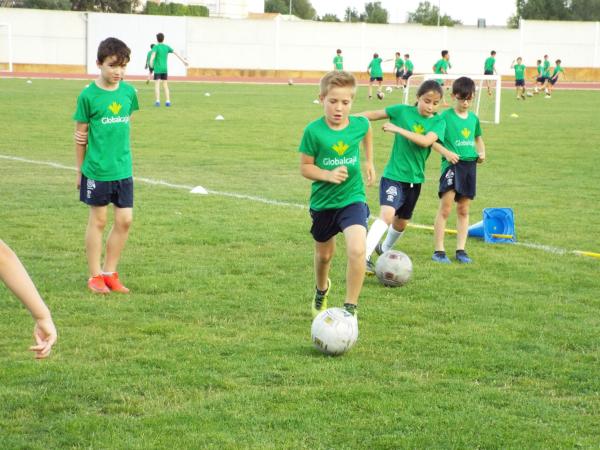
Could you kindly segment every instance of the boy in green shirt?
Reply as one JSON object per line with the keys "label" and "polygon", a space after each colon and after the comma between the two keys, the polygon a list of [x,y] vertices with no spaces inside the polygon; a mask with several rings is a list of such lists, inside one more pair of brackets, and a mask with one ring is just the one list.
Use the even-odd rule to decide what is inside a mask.
{"label": "boy in green shirt", "polygon": [[[497,72],[496,71],[495,66],[495,61],[496,51],[492,50],[489,57],[485,60],[484,65],[484,75],[492,75]],[[488,95],[491,95],[491,91],[490,84],[489,80],[486,80],[486,86],[488,91]]]}
{"label": "boy in green shirt", "polygon": [[341,48],[336,50],[336,55],[333,59],[334,70],[341,71],[343,70],[343,59],[342,52]]}
{"label": "boy in green shirt", "polygon": [[150,79],[153,74],[153,69],[150,65],[151,58],[152,54],[152,50],[155,44],[151,44],[150,46],[151,50],[147,53],[145,68],[149,71],[148,76],[145,84],[149,84]]}
{"label": "boy in green shirt", "polygon": [[404,62],[401,56],[401,52],[396,52],[395,55],[394,69],[395,73],[396,81],[396,88],[398,89],[400,86],[400,80],[404,73]]}
{"label": "boy in green shirt", "polygon": [[435,252],[432,257],[434,261],[442,263],[450,263],[444,248],[444,236],[447,220],[454,202],[456,202],[457,218],[457,242],[456,259],[461,263],[468,263],[472,262],[465,250],[469,223],[469,206],[476,193],[476,163],[483,163],[485,159],[485,147],[482,136],[479,120],[475,114],[468,111],[476,90],[474,81],[467,77],[462,77],[455,80],[452,87],[452,94],[453,106],[439,114],[446,124],[445,135],[440,139],[441,145],[437,143],[433,144],[432,149],[442,155],[441,173],[439,189],[440,204],[434,225]]}
{"label": "boy in green shirt", "polygon": [[548,90],[546,94],[546,98],[551,98],[552,91],[554,86],[558,80],[561,73],[565,76],[564,70],[561,66],[561,60],[559,59],[555,61],[555,66],[553,70],[553,72],[549,79]]}
{"label": "boy in green shirt", "polygon": [[[441,50],[441,59],[436,62],[432,68],[433,72],[436,74],[447,74],[448,70],[451,66],[449,60],[450,56],[448,50]],[[437,82],[444,88],[445,83],[443,79],[438,79]],[[444,97],[442,97],[442,106],[447,106],[447,104]]]}
{"label": "boy in green shirt", "polygon": [[168,84],[168,54],[172,53],[183,62],[186,67],[188,66],[188,62],[170,47],[164,43],[164,34],[159,32],[156,36],[158,44],[154,46],[149,64],[150,67],[154,70],[155,90],[155,106],[160,107],[160,85],[162,81],[165,97],[165,106],[169,107],[171,106],[170,95]]}
{"label": "boy in green shirt", "polygon": [[372,85],[374,81],[378,81],[377,96],[380,100],[384,97],[383,96],[381,89],[383,77],[383,72],[381,66],[383,60],[379,57],[378,53],[374,53],[373,58],[369,64],[367,70],[368,75],[369,73],[369,85],[368,98],[371,99],[372,97]]}
{"label": "boy in green shirt", "polygon": [[518,57],[515,64],[514,59],[511,65],[515,72],[515,84],[516,88],[517,100],[521,99],[526,100],[525,91],[525,74],[526,66],[522,62],[522,58]]}
{"label": "boy in green shirt", "polygon": [[352,74],[342,71],[328,72],[321,80],[319,97],[324,106],[324,116],[310,123],[305,129],[299,148],[300,154],[300,171],[303,176],[313,181],[310,196],[311,233],[315,242],[314,266],[316,281],[316,290],[312,305],[313,317],[327,308],[327,299],[332,284],[328,276],[336,244],[335,237],[340,232],[344,233],[347,256],[345,309],[354,316],[364,278],[365,268],[365,243],[369,212],[361,170],[359,146],[361,142],[365,151],[367,183],[371,185],[375,177],[373,162],[372,133],[369,122],[365,117],[349,116],[356,91],[356,80]]}
{"label": "boy in green shirt", "polygon": [[[139,109],[136,91],[132,86],[122,81],[130,56],[130,50],[125,43],[115,38],[108,38],[100,43],[97,54],[97,65],[100,70],[100,77],[82,91],[77,100],[77,108],[73,117],[76,122],[75,142],[77,165],[77,187],[80,191],[80,200],[91,207],[86,232],[86,253],[90,275],[87,287],[94,293],[105,294],[111,291],[126,293],[130,292],[121,282],[116,271],[122,250],[127,240],[132,221],[133,189],[132,167],[130,145],[130,121],[133,112]],[[106,225],[109,202],[114,204],[114,224],[107,239],[104,267],[101,267],[103,233]]]}
{"label": "boy in green shirt", "polygon": [[414,67],[409,54],[405,54],[404,57],[404,66],[405,68],[404,73],[402,77],[402,87],[406,89],[407,81],[407,80],[412,76]]}

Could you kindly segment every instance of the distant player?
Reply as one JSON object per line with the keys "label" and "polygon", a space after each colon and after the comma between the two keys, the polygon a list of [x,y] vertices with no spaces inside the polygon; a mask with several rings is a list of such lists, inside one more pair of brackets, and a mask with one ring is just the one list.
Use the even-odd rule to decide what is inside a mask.
{"label": "distant player", "polygon": [[343,69],[343,59],[342,52],[341,48],[336,50],[336,55],[333,59],[333,70],[342,71]]}
{"label": "distant player", "polygon": [[[496,55],[496,51],[492,50],[489,57],[485,60],[484,65],[484,75],[492,75],[496,73],[495,63],[496,61],[495,57]],[[489,95],[493,94],[491,92],[490,81],[486,79],[486,85],[488,93],[488,95]]]}
{"label": "distant player", "polygon": [[[128,236],[132,221],[133,193],[132,163],[130,147],[130,120],[133,112],[139,109],[136,91],[132,86],[122,81],[130,56],[130,50],[125,43],[115,38],[108,38],[100,43],[97,54],[97,66],[100,70],[100,76],[81,92],[77,100],[77,108],[73,117],[76,122],[75,141],[77,169],[77,187],[80,191],[80,200],[89,206],[89,217],[85,237],[86,253],[90,276],[87,285],[92,292],[102,294],[112,292],[128,293],[129,289],[122,284],[117,273],[117,266]],[[114,224],[107,238],[104,266],[101,265],[103,235],[107,220],[109,202],[114,204]]]}
{"label": "distant player", "polygon": [[538,59],[536,63],[536,65],[537,75],[535,79],[536,83],[533,94],[538,94],[540,90],[543,86],[545,82],[545,80],[543,74],[543,69],[542,60]]}
{"label": "distant player", "polygon": [[403,88],[405,88],[407,84],[407,80],[413,75],[413,71],[414,67],[413,63],[410,59],[410,55],[408,53],[404,55],[404,73],[402,77],[402,84]]}
{"label": "distant player", "polygon": [[31,314],[35,322],[33,336],[36,343],[28,349],[34,352],[37,359],[41,359],[46,358],[50,354],[52,347],[57,342],[57,332],[48,308],[42,299],[33,282],[19,259],[9,246],[0,239],[0,278],[5,284],[27,308]]}
{"label": "distant player", "polygon": [[165,106],[171,106],[170,95],[168,84],[168,54],[173,53],[178,58],[179,58],[186,67],[188,66],[187,60],[182,57],[169,46],[164,43],[164,34],[159,32],[156,36],[158,42],[153,49],[149,66],[154,69],[155,91],[155,106],[160,106],[160,85],[162,82],[165,95]]}
{"label": "distant player", "polygon": [[303,176],[313,181],[310,196],[311,233],[315,242],[314,266],[316,281],[316,289],[312,305],[313,317],[327,308],[327,301],[331,286],[329,272],[336,245],[336,234],[344,233],[347,257],[345,310],[355,315],[365,273],[365,246],[369,212],[366,202],[365,187],[361,173],[360,148],[361,142],[365,152],[367,181],[370,186],[376,177],[373,162],[372,133],[369,121],[364,117],[349,116],[356,91],[356,80],[352,74],[342,71],[333,71],[325,75],[320,81],[320,98],[324,106],[324,116],[312,122],[305,128],[300,147],[300,171]]}
{"label": "distant player", "polygon": [[547,83],[550,77],[550,62],[546,53],[543,60],[542,69],[542,73],[536,86],[535,91],[536,93],[543,88],[546,94],[548,93]]}
{"label": "distant player", "polygon": [[375,80],[378,84],[377,90],[377,94],[378,98],[382,99],[382,94],[381,89],[383,78],[383,71],[381,67],[383,60],[379,57],[378,53],[374,53],[373,58],[369,64],[367,70],[368,75],[369,73],[369,83],[368,98],[371,99],[372,97],[372,85]]}
{"label": "distant player", "polygon": [[559,59],[555,61],[555,66],[553,70],[553,72],[548,81],[548,90],[546,94],[546,98],[550,98],[554,87],[558,80],[561,73],[563,74],[563,78],[565,77],[565,73],[563,68],[561,66],[561,60]]}
{"label": "distant player", "polygon": [[[431,145],[437,140],[443,137],[445,130],[445,122],[434,113],[438,110],[443,94],[443,89],[436,80],[427,80],[418,88],[416,105],[397,104],[378,111],[367,111],[360,114],[371,120],[390,119],[383,126],[383,130],[395,134],[391,155],[385,167],[380,183],[379,199],[380,205],[379,216],[371,226],[367,236],[366,259],[366,273],[372,276],[375,267],[370,257],[374,251],[380,254],[392,248],[397,239],[401,237],[411,218],[421,192],[421,186],[424,181],[425,163],[431,151]],[[387,235],[384,241],[380,243],[387,230]]]}
{"label": "distant player", "polygon": [[514,69],[515,75],[515,84],[517,97],[517,100],[521,99],[526,100],[525,89],[525,74],[526,66],[522,62],[522,58],[518,57],[515,63],[514,59],[510,67]]}
{"label": "distant player", "polygon": [[149,82],[153,74],[153,69],[150,65],[151,56],[152,54],[152,50],[155,44],[151,44],[150,46],[151,50],[147,53],[145,68],[149,72],[147,77],[146,84],[149,84]]}
{"label": "distant player", "polygon": [[[441,58],[433,65],[432,69],[435,74],[447,74],[448,70],[451,66],[449,61],[450,59],[449,50],[441,50]],[[443,79],[438,79],[437,82],[444,88],[445,83]],[[442,102],[443,106],[447,106],[447,104],[444,97],[442,97]]]}
{"label": "distant player", "polygon": [[401,52],[396,52],[395,54],[394,69],[396,80],[396,89],[400,88],[401,84],[403,85],[401,81],[402,77],[404,74],[404,61],[401,56]]}
{"label": "distant player", "polygon": [[434,226],[435,251],[432,257],[434,261],[441,263],[451,263],[450,259],[446,255],[444,244],[444,237],[447,220],[454,203],[456,203],[457,219],[457,233],[456,260],[461,263],[472,263],[471,259],[467,254],[465,249],[468,231],[470,202],[474,199],[476,192],[476,163],[483,163],[485,159],[485,147],[482,136],[479,120],[475,114],[469,111],[476,90],[474,81],[467,77],[460,77],[453,82],[452,89],[453,107],[440,113],[441,118],[445,121],[446,127],[444,136],[440,138],[441,145],[437,143],[433,144],[432,149],[442,155],[441,173],[438,194],[441,199]]}

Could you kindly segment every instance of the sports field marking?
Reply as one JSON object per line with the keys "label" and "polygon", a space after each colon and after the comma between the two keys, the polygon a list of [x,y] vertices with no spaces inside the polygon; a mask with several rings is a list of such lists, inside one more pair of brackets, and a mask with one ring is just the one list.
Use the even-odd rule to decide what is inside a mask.
{"label": "sports field marking", "polygon": [[[235,198],[253,201],[266,204],[303,209],[308,209],[307,205],[268,199],[263,197],[206,189],[208,194]],[[590,257],[600,259],[600,253],[577,250],[568,250],[536,243],[516,242],[511,245],[517,245],[550,253],[560,255],[573,254],[573,255]],[[37,161],[15,156],[0,154],[0,159],[3,159],[25,163],[50,167],[65,170],[76,171],[75,167],[47,161]],[[166,181],[136,176],[134,180],[151,185],[162,186],[174,189],[185,190],[189,192],[193,190],[196,186],[177,184],[171,183]],[[409,227],[420,229],[433,230],[433,226],[409,223]],[[457,230],[446,230],[446,233],[455,234]]]}

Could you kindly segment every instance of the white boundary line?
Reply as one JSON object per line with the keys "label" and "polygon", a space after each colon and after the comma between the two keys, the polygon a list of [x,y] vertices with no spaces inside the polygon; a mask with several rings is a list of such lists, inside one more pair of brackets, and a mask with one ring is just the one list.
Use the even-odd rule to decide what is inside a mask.
{"label": "white boundary line", "polygon": [[[306,205],[269,199],[257,196],[255,196],[221,191],[217,191],[206,189],[209,194],[253,201],[265,204],[303,209],[308,209]],[[550,253],[560,255],[564,255],[571,254],[581,256],[591,256],[596,254],[576,250],[572,251],[556,247],[536,243],[516,242],[513,244]],[[2,159],[50,167],[65,170],[76,171],[75,167],[65,165],[53,162],[32,160],[20,157],[0,154],[0,159]],[[190,191],[196,186],[176,184],[165,181],[142,177],[134,177],[135,180],[151,185],[168,187],[169,188]],[[413,224],[413,228],[430,229],[427,225]]]}

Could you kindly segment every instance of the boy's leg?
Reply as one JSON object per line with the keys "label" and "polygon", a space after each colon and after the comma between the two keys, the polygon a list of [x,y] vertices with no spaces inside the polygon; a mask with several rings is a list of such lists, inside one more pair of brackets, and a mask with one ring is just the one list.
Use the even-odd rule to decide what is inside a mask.
{"label": "boy's leg", "polygon": [[379,218],[374,221],[367,234],[366,249],[366,258],[369,259],[378,244],[393,220],[395,209],[388,205],[381,205]]}
{"label": "boy's leg", "polygon": [[374,83],[370,80],[369,82],[368,97],[371,98],[372,98],[372,83]]}
{"label": "boy's leg", "polygon": [[314,265],[316,284],[317,289],[321,291],[326,291],[329,287],[328,277],[331,263],[336,247],[335,237],[333,237],[325,242],[319,242],[315,241]]}
{"label": "boy's leg", "polygon": [[445,252],[444,240],[447,221],[454,201],[455,193],[454,189],[444,193],[441,198],[434,224],[434,243],[436,252]]}
{"label": "boy's leg", "polygon": [[471,200],[467,197],[461,197],[457,203],[457,250],[465,250],[468,232],[469,222],[469,209]]}
{"label": "boy's leg", "polygon": [[346,298],[345,303],[349,303],[353,305],[357,305],[360,292],[363,284],[365,273],[365,262],[366,228],[361,225],[351,225],[344,229],[343,233],[345,237],[347,252],[346,292]]}
{"label": "boy's leg", "polygon": [[159,79],[155,79],[155,101],[158,106],[160,103],[160,86],[161,80]]}
{"label": "boy's leg", "polygon": [[129,231],[132,221],[133,212],[132,208],[122,208],[114,207],[114,223],[107,240],[106,247],[106,251],[104,268],[104,272],[108,273],[117,271],[118,262],[119,262],[122,251],[128,238]]}
{"label": "boy's leg", "polygon": [[101,266],[102,244],[103,234],[107,221],[107,206],[90,206],[90,212],[85,237],[86,249],[86,253],[89,271],[91,277],[99,276],[102,273]]}
{"label": "boy's leg", "polygon": [[382,253],[391,249],[395,243],[403,234],[405,229],[409,222],[409,219],[403,219],[395,216],[388,230],[387,236],[381,246]]}
{"label": "boy's leg", "polygon": [[167,80],[163,80],[163,85],[165,96],[165,104],[170,104],[170,93]]}

